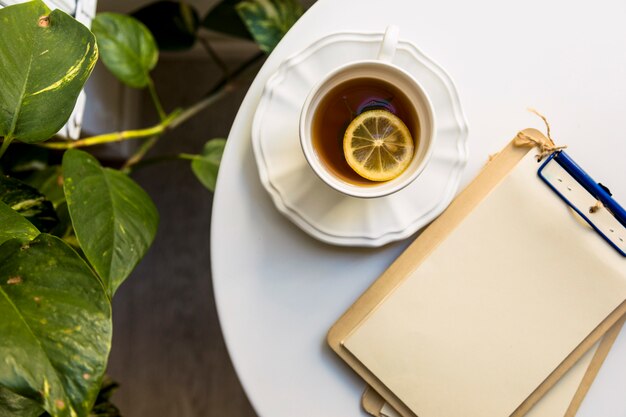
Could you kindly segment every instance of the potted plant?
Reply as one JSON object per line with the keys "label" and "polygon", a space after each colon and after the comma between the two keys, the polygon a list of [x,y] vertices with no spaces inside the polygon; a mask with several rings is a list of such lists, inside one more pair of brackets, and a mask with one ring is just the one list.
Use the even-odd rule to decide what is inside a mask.
{"label": "potted plant", "polygon": [[[127,279],[149,248],[157,230],[159,215],[149,195],[128,175],[147,161],[146,155],[164,133],[180,125],[230,91],[243,71],[264,56],[260,54],[239,68],[224,75],[224,81],[197,103],[187,108],[168,111],[161,104],[150,73],[158,61],[159,49],[184,49],[198,41],[202,26],[256,40],[264,54],[269,52],[303,11],[295,0],[237,1],[223,0],[202,19],[186,2],[161,1],[147,6],[132,16],[109,13],[97,14],[91,30],[59,9],[52,11],[40,0],[0,8],[0,141],[0,295],[0,416],[58,416],[119,415],[117,409],[108,401],[115,384],[104,378],[112,339],[111,301],[122,283]],[[79,94],[99,58],[122,83],[149,91],[160,121],[154,126],[72,140],[54,136],[69,119]],[[176,154],[172,158],[187,160],[200,182],[213,192],[225,140],[213,139],[197,154]],[[105,166],[86,149],[98,144],[126,141],[141,141],[135,153],[118,167]]]}

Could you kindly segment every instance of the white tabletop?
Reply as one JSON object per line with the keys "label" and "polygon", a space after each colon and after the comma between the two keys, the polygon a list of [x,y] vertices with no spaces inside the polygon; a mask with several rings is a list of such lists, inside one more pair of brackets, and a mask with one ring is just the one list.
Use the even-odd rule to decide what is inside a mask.
{"label": "white tabletop", "polygon": [[[527,0],[523,2],[434,0],[320,0],[303,16],[273,52],[251,86],[231,130],[218,181],[212,224],[212,261],[215,296],[224,336],[238,375],[257,413],[262,417],[325,416],[362,416],[358,402],[364,385],[324,344],[328,328],[400,253],[407,241],[377,249],[347,249],[321,244],[302,232],[277,212],[259,180],[250,140],[251,122],[265,83],[282,61],[324,35],[344,31],[382,32],[389,23],[399,25],[402,38],[410,40],[447,70],[455,80],[470,127],[469,145],[471,156],[460,187],[466,186],[491,154],[499,149],[522,128],[544,126],[524,109],[532,105],[549,117],[557,143],[569,145],[569,154],[595,178],[610,187],[618,201],[626,204],[626,178],[623,164],[626,148],[622,127],[626,105],[626,1],[607,0],[590,7],[588,2]],[[579,416],[626,417],[626,330],[621,335],[580,410]]]}

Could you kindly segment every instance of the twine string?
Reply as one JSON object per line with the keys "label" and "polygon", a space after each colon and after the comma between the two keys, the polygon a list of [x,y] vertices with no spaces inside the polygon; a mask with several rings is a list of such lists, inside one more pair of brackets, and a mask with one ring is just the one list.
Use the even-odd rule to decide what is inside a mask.
{"label": "twine string", "polygon": [[546,136],[554,146],[554,142],[551,136],[551,128],[549,122],[548,122],[546,117],[535,109],[533,108],[528,108],[527,110],[541,118],[544,123],[546,127]]}
{"label": "twine string", "polygon": [[[546,136],[541,135],[534,137],[527,134],[522,131],[517,133],[514,144],[517,146],[523,146],[538,147],[539,152],[536,156],[539,163],[544,158],[554,153],[567,148],[567,146],[557,146],[551,136],[551,130],[550,125],[546,117],[533,108],[527,110],[541,118],[545,125],[546,129]],[[604,206],[600,200],[596,200],[595,204],[589,208],[589,213],[593,214],[601,210]]]}
{"label": "twine string", "polygon": [[567,146],[557,146],[551,136],[551,129],[546,117],[534,109],[530,108],[528,110],[542,119],[546,127],[546,136],[534,137],[527,134],[521,131],[516,135],[515,142],[515,146],[529,146],[538,148],[539,152],[536,156],[538,161],[539,161],[553,153],[567,148]]}
{"label": "twine string", "polygon": [[593,214],[605,206],[603,204],[600,200],[597,200],[595,204],[589,208],[589,213]]}

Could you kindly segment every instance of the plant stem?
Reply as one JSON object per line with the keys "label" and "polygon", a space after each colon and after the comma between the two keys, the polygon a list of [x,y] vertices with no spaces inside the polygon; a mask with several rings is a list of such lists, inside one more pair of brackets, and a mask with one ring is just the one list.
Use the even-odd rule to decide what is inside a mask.
{"label": "plant stem", "polygon": [[[237,78],[255,65],[259,61],[266,56],[262,52],[257,54],[243,64],[235,71],[231,74],[232,80],[223,80],[219,83],[202,99],[188,108],[184,110],[177,115],[168,126],[168,130],[175,128],[222,98],[227,95],[237,87],[238,83]],[[158,139],[149,138],[125,163],[122,169],[126,172],[130,172],[132,167],[141,161],[147,153],[156,143]]]}
{"label": "plant stem", "polygon": [[9,135],[9,136],[4,137],[2,144],[0,147],[0,158],[2,157],[8,148],[11,143],[13,139],[13,137]]}
{"label": "plant stem", "polygon": [[164,155],[158,156],[140,160],[140,161],[123,170],[127,174],[141,168],[159,163],[166,162],[176,161],[191,160],[202,159],[202,155],[195,155],[191,154],[181,153],[182,154]]}
{"label": "plant stem", "polygon": [[200,43],[211,58],[221,69],[226,79],[230,79],[231,77],[230,71],[225,63],[217,53],[206,38],[200,34],[198,36]]}
{"label": "plant stem", "polygon": [[[226,84],[219,90],[203,99],[181,112],[166,126],[168,130],[175,128],[225,96],[234,89],[234,86],[230,84]],[[140,147],[123,165],[122,170],[128,173],[131,167],[139,162],[156,143],[160,135],[167,129],[162,129],[164,130],[151,137],[144,143]]]}
{"label": "plant stem", "polygon": [[192,160],[202,159],[202,156],[200,155],[189,154],[185,153],[182,153],[177,155],[178,159],[188,160]]}
{"label": "plant stem", "polygon": [[225,78],[210,91],[206,96],[208,96],[212,94],[216,91],[220,89],[229,84],[236,84],[237,78],[254,66],[257,63],[264,59],[267,55],[263,52],[259,52],[244,63],[238,68],[230,74],[230,78]]}
{"label": "plant stem", "polygon": [[149,77],[148,85],[148,89],[150,93],[151,98],[154,104],[160,119],[163,122],[166,118],[167,117],[162,105],[151,77]]}
{"label": "plant stem", "polygon": [[234,84],[226,84],[216,91],[197,102],[181,112],[171,124],[171,128],[175,128],[190,119],[198,113],[224,97],[236,88]]}
{"label": "plant stem", "polygon": [[[238,78],[266,56],[260,52],[247,61],[231,74],[231,81],[223,80],[219,83],[202,99],[183,111],[177,110],[168,115],[158,124],[148,128],[110,133],[86,138],[74,141],[45,142],[37,145],[51,149],[67,149],[85,147],[133,139],[149,138],[124,165],[124,169],[128,172],[133,165],[137,164],[154,145],[156,141],[155,137],[160,136],[169,130],[174,129],[214,103],[218,101],[236,88],[238,84]],[[7,146],[11,139],[5,138],[0,151],[0,155]]]}
{"label": "plant stem", "polygon": [[150,157],[152,158],[143,159],[135,164],[126,171],[128,174],[131,170],[133,171],[140,168],[158,163],[172,161],[178,161],[184,159],[179,157],[179,155],[160,155],[162,156]]}
{"label": "plant stem", "polygon": [[187,30],[190,34],[196,32],[196,28],[195,28],[193,12],[187,1],[180,0],[179,3],[181,15],[182,15],[184,24]]}
{"label": "plant stem", "polygon": [[[142,159],[143,157],[156,143],[165,129],[164,127],[163,131],[157,133],[145,141],[140,147],[125,163],[121,169],[126,172],[128,167]],[[161,123],[165,121],[167,117],[164,111],[153,81],[151,77],[149,77],[148,87],[150,94],[152,100],[158,113]]]}
{"label": "plant stem", "polygon": [[163,133],[167,128],[173,124],[180,112],[175,111],[164,119],[164,121],[154,126],[148,128],[109,133],[95,136],[73,141],[69,141],[42,143],[38,145],[50,149],[67,149],[91,146],[107,143],[116,142],[132,139],[139,139],[159,135]]}
{"label": "plant stem", "polygon": [[231,80],[225,79],[219,83],[199,101],[188,108],[183,110],[175,120],[171,124],[171,128],[174,128],[183,123],[207,107],[218,101],[232,91],[235,90],[238,85],[239,77],[261,60],[266,57],[265,53],[259,52],[243,64],[236,70],[231,73]]}
{"label": "plant stem", "polygon": [[130,172],[130,168],[134,165],[141,161],[141,160],[150,149],[155,145],[159,138],[159,136],[153,136],[146,140],[132,156],[126,161],[122,167],[122,171],[128,173]]}

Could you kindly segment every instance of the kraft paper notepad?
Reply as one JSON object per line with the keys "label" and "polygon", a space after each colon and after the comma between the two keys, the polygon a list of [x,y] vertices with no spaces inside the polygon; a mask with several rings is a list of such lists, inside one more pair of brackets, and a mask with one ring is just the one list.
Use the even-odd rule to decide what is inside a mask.
{"label": "kraft paper notepad", "polygon": [[[331,347],[404,416],[435,417],[499,417],[524,415],[550,387],[579,360],[626,311],[626,260],[594,231],[575,218],[564,203],[537,175],[538,163],[532,150],[514,146],[512,142],[494,159],[436,221],[428,228],[331,329],[328,339]],[[542,136],[540,132],[529,129],[526,133]]]}
{"label": "kraft paper notepad", "polygon": [[[594,380],[626,320],[624,315],[593,347],[566,372],[563,376],[529,411],[525,416],[529,417],[574,417]],[[362,407],[371,415],[377,417],[401,417],[399,413],[386,403],[383,398],[369,386],[362,395]]]}

